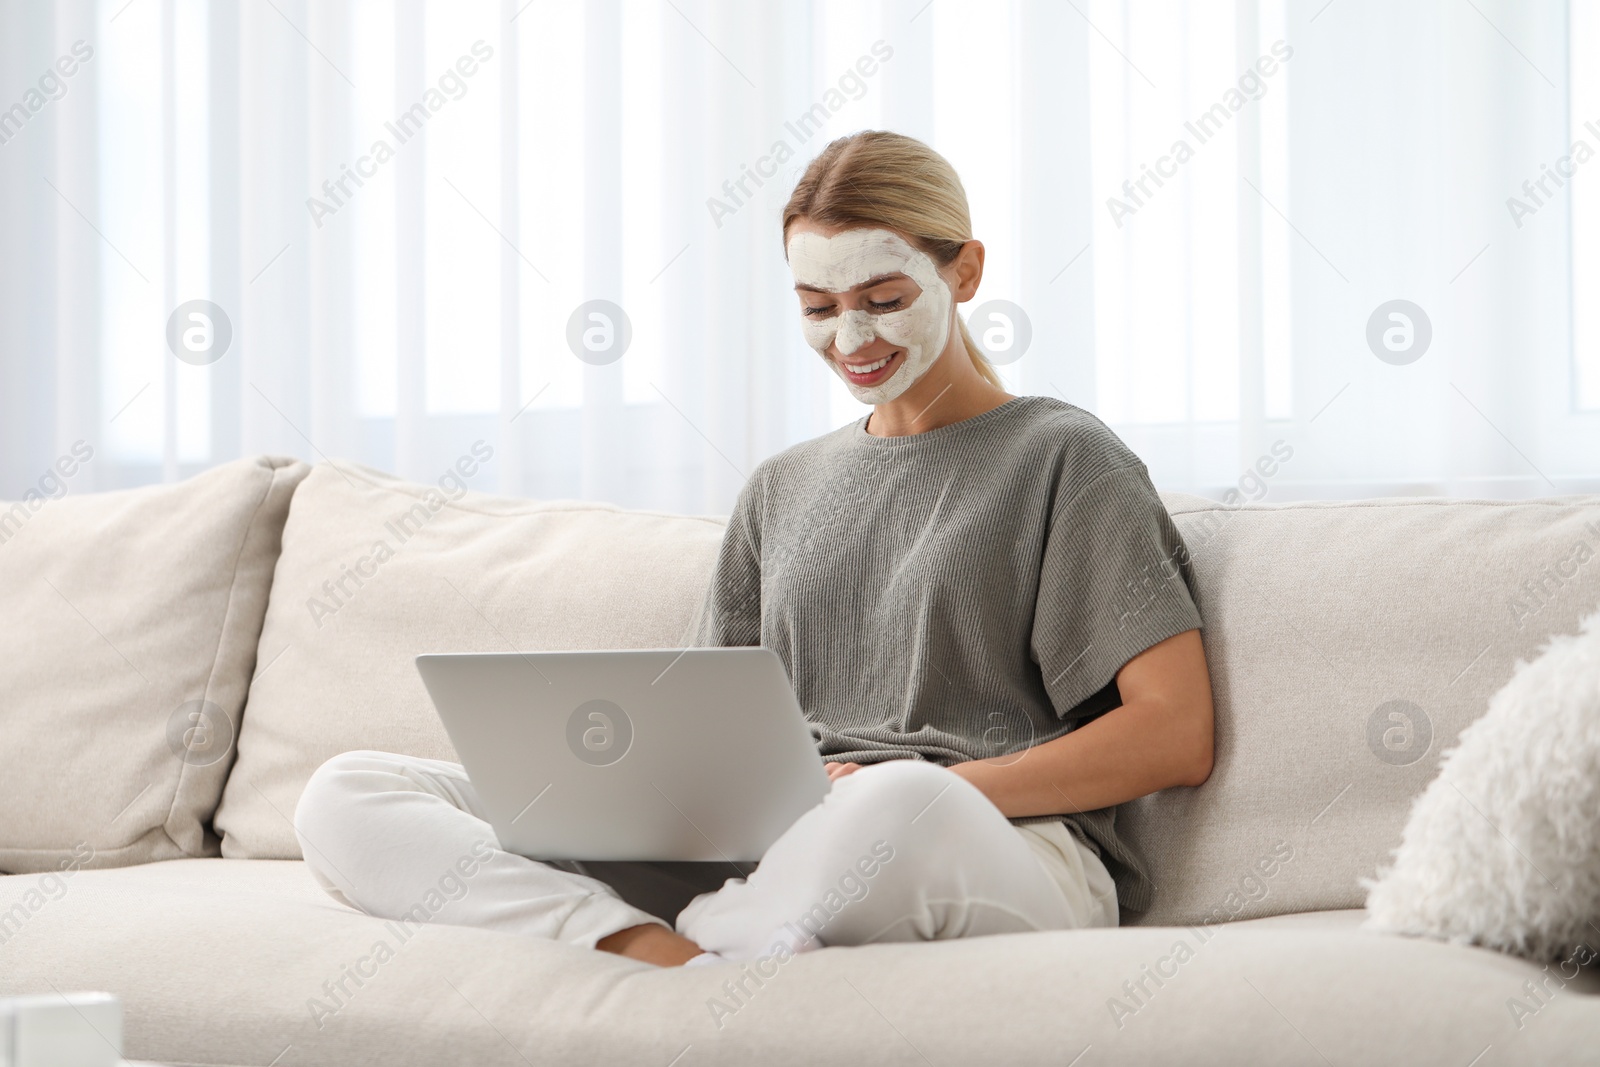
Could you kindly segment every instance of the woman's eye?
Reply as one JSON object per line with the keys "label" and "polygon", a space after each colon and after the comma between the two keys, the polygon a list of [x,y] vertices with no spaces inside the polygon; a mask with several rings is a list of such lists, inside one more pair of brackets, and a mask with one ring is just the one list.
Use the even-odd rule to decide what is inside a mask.
{"label": "woman's eye", "polygon": [[[898,297],[893,300],[885,302],[873,301],[868,301],[869,308],[877,313],[885,313],[894,311],[904,306],[906,302],[903,297]],[[834,309],[833,304],[823,306],[802,306],[802,314],[807,317],[821,317],[830,314]]]}

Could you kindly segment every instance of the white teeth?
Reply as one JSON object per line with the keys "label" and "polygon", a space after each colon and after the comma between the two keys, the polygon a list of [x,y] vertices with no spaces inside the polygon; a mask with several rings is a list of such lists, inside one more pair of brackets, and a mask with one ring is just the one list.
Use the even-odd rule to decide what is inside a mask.
{"label": "white teeth", "polygon": [[874,363],[858,366],[853,366],[847,367],[851,372],[860,375],[869,374],[874,372],[882,367],[893,358],[887,357]]}

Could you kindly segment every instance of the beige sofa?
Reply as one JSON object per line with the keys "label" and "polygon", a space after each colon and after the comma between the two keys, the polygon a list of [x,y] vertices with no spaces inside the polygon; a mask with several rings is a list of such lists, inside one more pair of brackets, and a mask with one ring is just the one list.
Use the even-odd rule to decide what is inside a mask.
{"label": "beige sofa", "polygon": [[1600,602],[1600,496],[1506,502],[1421,499],[1234,505],[1178,494],[1163,497],[1191,549],[1218,709],[1216,768],[1208,782],[1130,803],[1118,815],[1153,867],[1158,903],[1115,929],[817,951],[764,975],[729,966],[667,971],[545,942],[438,924],[397,925],[341,908],[313,885],[288,822],[305,779],[326,756],[360,746],[451,757],[410,658],[419,651],[672,646],[683,639],[721,535],[722,520],[465,492],[482,450],[421,486],[362,467],[266,458],[231,463],[174,486],[0,503],[0,804],[0,994],[103,989],[123,998],[127,1056],[183,1064],[812,1064],[1571,1064],[1600,1062],[1600,974],[1561,960],[1542,966],[1484,950],[1362,932],[1361,887],[1398,842],[1409,802],[1516,663]]}

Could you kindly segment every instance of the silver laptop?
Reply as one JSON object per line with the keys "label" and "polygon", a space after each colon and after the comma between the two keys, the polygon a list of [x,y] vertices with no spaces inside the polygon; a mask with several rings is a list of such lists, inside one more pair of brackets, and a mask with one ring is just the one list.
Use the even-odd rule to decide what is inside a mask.
{"label": "silver laptop", "polygon": [[776,838],[828,792],[829,780],[780,659],[765,647],[647,650],[420,655],[416,660],[421,677],[503,848],[538,860],[758,861]]}

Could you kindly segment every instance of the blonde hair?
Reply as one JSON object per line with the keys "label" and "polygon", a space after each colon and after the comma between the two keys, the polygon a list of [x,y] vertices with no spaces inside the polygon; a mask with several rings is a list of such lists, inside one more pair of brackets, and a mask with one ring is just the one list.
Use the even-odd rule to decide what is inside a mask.
{"label": "blonde hair", "polygon": [[[824,225],[885,227],[902,233],[942,269],[954,260],[965,242],[972,239],[970,214],[965,191],[956,171],[945,158],[919,140],[890,131],[865,130],[831,141],[805,170],[783,209],[782,230],[786,250],[788,229],[795,219],[803,216]],[[994,386],[1004,388],[998,374],[977,345],[959,313],[955,320],[965,347],[978,373]]]}

